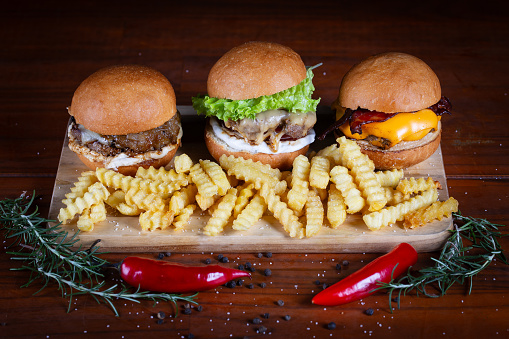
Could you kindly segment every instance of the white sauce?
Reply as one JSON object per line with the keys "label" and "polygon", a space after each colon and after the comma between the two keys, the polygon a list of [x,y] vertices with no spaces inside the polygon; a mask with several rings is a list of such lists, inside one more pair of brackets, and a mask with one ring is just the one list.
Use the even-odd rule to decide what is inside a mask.
{"label": "white sauce", "polygon": [[223,129],[216,118],[210,118],[210,123],[216,137],[235,151],[246,151],[254,154],[255,153],[273,154],[286,153],[296,151],[314,142],[315,138],[315,133],[313,129],[310,130],[307,136],[294,141],[280,141],[278,152],[273,152],[265,142],[258,145],[251,145],[244,140],[229,136]]}

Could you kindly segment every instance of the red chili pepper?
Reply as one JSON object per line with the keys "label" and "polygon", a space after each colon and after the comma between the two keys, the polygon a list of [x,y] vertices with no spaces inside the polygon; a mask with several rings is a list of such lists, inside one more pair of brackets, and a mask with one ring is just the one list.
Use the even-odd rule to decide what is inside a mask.
{"label": "red chili pepper", "polygon": [[122,262],[120,266],[120,273],[123,280],[128,284],[135,287],[139,287],[144,290],[157,292],[180,293],[196,292],[211,289],[226,283],[231,280],[241,277],[250,277],[250,273],[239,270],[223,267],[218,265],[196,266],[186,266],[152,259],[137,257],[127,257]]}
{"label": "red chili pepper", "polygon": [[364,267],[333,285],[320,292],[312,299],[312,303],[325,306],[333,306],[347,303],[361,299],[373,293],[376,288],[379,287],[379,282],[387,283],[391,281],[391,277],[396,277],[405,272],[408,268],[416,263],[417,259],[417,252],[412,246],[406,243],[401,243],[388,253],[372,261]]}

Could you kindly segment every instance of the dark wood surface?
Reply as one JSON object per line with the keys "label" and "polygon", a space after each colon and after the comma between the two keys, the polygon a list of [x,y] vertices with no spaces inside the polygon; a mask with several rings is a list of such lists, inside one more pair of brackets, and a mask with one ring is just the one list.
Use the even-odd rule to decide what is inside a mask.
{"label": "dark wood surface", "polygon": [[[335,99],[341,78],[353,64],[372,54],[388,51],[401,51],[416,55],[426,61],[440,77],[444,95],[448,96],[454,105],[453,116],[445,116],[442,146],[449,193],[458,200],[463,214],[507,225],[509,218],[509,144],[507,115],[509,104],[509,5],[505,2],[485,2],[475,5],[463,2],[375,2],[291,2],[259,1],[253,6],[243,2],[182,2],[179,6],[166,1],[139,3],[132,1],[28,1],[3,4],[0,13],[0,198],[15,198],[25,191],[35,191],[42,196],[37,202],[43,216],[48,210],[68,117],[66,109],[76,88],[83,79],[100,67],[121,63],[137,63],[152,66],[168,77],[175,89],[179,105],[189,105],[192,95],[205,92],[208,70],[221,55],[232,47],[250,40],[267,40],[285,44],[297,51],[308,65],[324,63],[315,73],[316,97],[321,97],[321,105],[328,105]],[[204,307],[202,311],[167,319],[158,325],[155,316],[158,311],[174,313],[171,303],[117,302],[120,317],[115,317],[109,308],[87,296],[73,297],[71,312],[67,314],[67,303],[54,284],[34,296],[40,285],[20,288],[28,279],[29,273],[8,270],[20,264],[10,260],[3,236],[0,257],[0,337],[60,338],[82,336],[129,338],[156,336],[175,338],[236,338],[261,336],[252,320],[258,316],[267,330],[265,336],[294,338],[431,337],[458,338],[503,338],[509,336],[509,267],[497,261],[473,279],[472,293],[468,296],[468,286],[455,286],[442,298],[428,298],[411,294],[402,298],[401,309],[390,314],[387,294],[381,293],[347,305],[327,308],[312,305],[309,300],[322,288],[314,282],[333,283],[379,256],[375,254],[274,254],[272,258],[257,258],[256,253],[229,253],[229,268],[248,261],[256,263],[252,289],[222,287],[199,294],[197,301]],[[222,252],[219,248],[215,253],[194,254],[174,253],[168,260],[188,264],[198,264]],[[437,252],[419,255],[418,267],[430,265]],[[335,265],[347,259],[351,264],[338,274]],[[112,253],[105,256],[110,261],[120,260],[124,255]],[[338,324],[336,330],[327,330],[327,324],[332,321]],[[265,268],[273,270],[270,278],[262,275]],[[363,313],[368,308],[375,309],[372,317]],[[503,239],[503,247],[509,250],[509,240]],[[138,253],[154,258],[158,253]],[[277,306],[277,300],[284,300],[284,306]],[[263,282],[268,286],[263,289],[258,285]]]}

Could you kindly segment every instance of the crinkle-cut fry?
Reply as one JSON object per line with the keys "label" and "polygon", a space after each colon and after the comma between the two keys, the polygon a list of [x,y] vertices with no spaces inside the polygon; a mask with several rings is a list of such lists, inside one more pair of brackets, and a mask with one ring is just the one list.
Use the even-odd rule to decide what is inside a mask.
{"label": "crinkle-cut fry", "polygon": [[211,197],[218,194],[218,187],[214,183],[210,177],[208,176],[199,163],[197,163],[191,167],[190,173],[189,175],[192,181],[197,187],[199,194],[204,197]]}
{"label": "crinkle-cut fry", "polygon": [[63,203],[67,205],[65,208],[61,208],[58,216],[58,220],[65,223],[69,220],[73,219],[75,215],[80,214],[87,208],[89,208],[94,204],[101,202],[108,198],[110,194],[107,188],[100,182],[96,182],[90,186],[85,194],[81,197],[74,199],[64,199]]}
{"label": "crinkle-cut fry", "polygon": [[391,187],[383,187],[386,196],[387,202],[387,206],[391,206],[400,203],[409,199],[411,195],[409,194],[404,194]]}
{"label": "crinkle-cut fry", "polygon": [[286,181],[279,181],[280,175],[275,175],[272,173],[267,173],[267,166],[263,165],[260,163],[256,163],[251,160],[246,160],[240,157],[229,156],[229,157],[223,154],[219,160],[222,167],[227,170],[229,175],[233,175],[238,179],[255,184],[254,185],[258,191],[265,182],[275,189],[276,193],[279,194],[283,193],[286,189]]}
{"label": "crinkle-cut fry", "polygon": [[205,197],[198,193],[195,197],[196,202],[202,211],[204,211],[210,208],[215,203],[219,196],[220,195],[209,196]]}
{"label": "crinkle-cut fry", "polygon": [[75,199],[79,197],[83,197],[87,191],[90,186],[98,181],[94,171],[88,171],[80,173],[82,174],[78,177],[78,181],[74,183],[74,186],[70,188],[70,192],[64,195],[67,199]]}
{"label": "crinkle-cut fry", "polygon": [[326,147],[317,152],[317,156],[321,156],[327,158],[330,162],[331,167],[333,167],[337,165],[343,165],[342,156],[336,143]]}
{"label": "crinkle-cut fry", "polygon": [[140,209],[148,211],[149,210],[154,211],[161,210],[165,209],[166,205],[164,201],[161,196],[144,190],[137,187],[133,187],[129,189],[125,196],[126,203],[130,205],[135,205]]}
{"label": "crinkle-cut fry", "polygon": [[453,212],[457,212],[459,204],[457,200],[451,197],[447,200],[442,202],[441,201],[437,201],[428,206],[423,207],[410,213],[405,215],[403,225],[405,229],[412,229],[416,227],[422,226],[427,223],[431,222],[437,219],[441,220],[445,217],[447,218],[451,216]]}
{"label": "crinkle-cut fry", "polygon": [[184,229],[187,224],[188,224],[191,217],[194,211],[197,207],[195,204],[190,204],[181,210],[179,214],[175,216],[173,222],[173,227],[174,225],[176,231]]}
{"label": "crinkle-cut fry", "polygon": [[223,170],[220,165],[216,163],[209,160],[200,160],[199,162],[204,170],[211,179],[213,183],[218,187],[218,193],[222,196],[226,194],[228,190],[231,186],[226,174]]}
{"label": "crinkle-cut fry", "polygon": [[409,194],[416,193],[430,189],[432,187],[436,187],[435,181],[430,177],[425,178],[423,177],[417,179],[414,177],[409,177],[411,178],[401,179],[396,188],[396,189],[404,194]]}
{"label": "crinkle-cut fry", "polygon": [[376,211],[381,209],[386,205],[387,201],[383,190],[375,175],[372,167],[370,164],[371,160],[361,152],[359,145],[355,141],[346,139],[345,136],[337,139],[339,144],[339,148],[347,168],[349,168],[356,183],[360,189],[369,207],[369,211]]}
{"label": "crinkle-cut fry", "polygon": [[317,234],[321,228],[323,223],[324,215],[324,208],[321,200],[314,190],[309,190],[307,200],[305,207],[306,223],[305,229],[305,233],[306,237],[311,237]]}
{"label": "crinkle-cut fry", "polygon": [[125,192],[121,190],[117,190],[113,192],[112,192],[109,197],[105,200],[105,203],[109,205],[110,207],[115,208],[121,203],[125,203]]}
{"label": "crinkle-cut fry", "polygon": [[211,236],[215,236],[222,232],[231,217],[237,196],[237,188],[230,188],[225,196],[222,197],[220,202],[205,226],[203,230],[204,234]]}
{"label": "crinkle-cut fry", "polygon": [[268,210],[272,213],[277,220],[282,224],[286,232],[288,232],[291,237],[304,238],[304,228],[302,223],[300,223],[298,217],[294,213],[285,203],[281,201],[279,196],[275,192],[268,184],[264,184],[259,192],[259,193],[264,199],[267,205]]}
{"label": "crinkle-cut fry", "polygon": [[94,225],[99,222],[106,220],[106,209],[103,201],[92,205],[91,207],[84,210],[78,219],[77,223],[77,227],[82,231],[91,231],[94,229]]}
{"label": "crinkle-cut fry", "polygon": [[132,187],[136,187],[140,189],[147,190],[152,193],[161,194],[165,197],[182,187],[188,184],[188,179],[178,179],[171,182],[166,182],[159,180],[153,180],[138,178],[127,176],[109,169],[101,168],[96,169],[96,174],[100,182],[111,188],[120,189],[126,192]]}
{"label": "crinkle-cut fry", "polygon": [[314,187],[311,187],[310,190],[313,190],[320,198],[323,202],[327,197],[328,195],[328,191],[327,189],[323,189]]}
{"label": "crinkle-cut fry", "polygon": [[143,231],[153,231],[159,228],[159,229],[164,230],[170,226],[172,222],[174,217],[172,212],[167,211],[155,210],[147,210],[149,211],[142,212],[139,217],[139,223]]}
{"label": "crinkle-cut fry", "polygon": [[173,169],[167,170],[163,167],[156,169],[152,166],[147,169],[143,167],[139,167],[135,176],[143,179],[158,180],[168,182],[179,180],[187,180],[187,175],[183,173],[178,173]]}
{"label": "crinkle-cut fry", "polygon": [[[303,155],[299,155],[294,159],[292,167],[292,183],[291,181],[292,186],[294,185],[294,181],[297,180],[305,181],[309,181],[309,176],[311,165],[308,158],[307,157]],[[307,193],[306,196],[307,198]]]}
{"label": "crinkle-cut fry", "polygon": [[263,215],[267,208],[267,206],[263,198],[257,193],[242,210],[238,215],[233,222],[232,229],[241,231],[246,230],[253,226]]}
{"label": "crinkle-cut fry", "polygon": [[335,184],[330,184],[327,205],[327,218],[330,223],[332,228],[336,228],[343,224],[346,219],[347,214],[346,209],[346,205],[343,197],[340,191],[337,189]]}
{"label": "crinkle-cut fry", "polygon": [[238,188],[238,197],[237,197],[233,213],[233,217],[237,219],[238,216],[247,205],[252,197],[255,195],[254,186],[254,185],[250,183],[246,183],[239,187]]}
{"label": "crinkle-cut fry", "polygon": [[136,216],[140,215],[143,211],[142,209],[138,208],[138,206],[134,205],[130,205],[124,202],[120,202],[116,207],[117,210],[122,214],[128,216]]}
{"label": "crinkle-cut fry", "polygon": [[234,164],[241,163],[269,176],[274,177],[278,180],[281,180],[282,175],[280,170],[276,168],[272,168],[270,165],[261,163],[260,161],[256,161],[256,162],[251,159],[245,159],[241,157],[229,156],[224,155],[223,160],[219,159],[219,161],[222,167],[227,170]]}
{"label": "crinkle-cut fry", "polygon": [[365,205],[365,201],[360,192],[357,188],[353,181],[353,179],[346,167],[340,165],[336,165],[330,172],[331,177],[331,181],[336,185],[336,187],[341,193],[345,201],[347,208],[347,213],[352,214],[359,212]]}
{"label": "crinkle-cut fry", "polygon": [[288,205],[291,209],[297,212],[301,212],[302,211],[307,200],[309,189],[309,183],[310,182],[298,179],[293,181],[292,188],[288,192],[287,197]]}
{"label": "crinkle-cut fry", "polygon": [[311,159],[311,166],[309,174],[309,178],[310,186],[322,189],[326,189],[328,185],[330,177],[329,175],[330,167],[330,162],[326,157],[316,156]]}
{"label": "crinkle-cut fry", "polygon": [[402,179],[404,175],[404,171],[401,169],[392,169],[394,170],[379,171],[375,172],[375,175],[378,181],[382,187],[396,187],[401,179]]}
{"label": "crinkle-cut fry", "polygon": [[175,192],[171,197],[169,203],[169,211],[173,212],[176,215],[183,209],[188,205],[192,204],[196,201],[197,189],[196,185],[191,184]]}
{"label": "crinkle-cut fry", "polygon": [[393,206],[386,207],[381,210],[364,215],[363,220],[369,229],[375,231],[394,223],[397,221],[401,221],[404,219],[405,215],[422,207],[427,206],[437,200],[438,196],[437,189],[434,187],[413,197],[408,200]]}
{"label": "crinkle-cut fry", "polygon": [[174,167],[176,172],[179,173],[188,173],[194,164],[192,160],[186,153],[179,155],[174,158]]}

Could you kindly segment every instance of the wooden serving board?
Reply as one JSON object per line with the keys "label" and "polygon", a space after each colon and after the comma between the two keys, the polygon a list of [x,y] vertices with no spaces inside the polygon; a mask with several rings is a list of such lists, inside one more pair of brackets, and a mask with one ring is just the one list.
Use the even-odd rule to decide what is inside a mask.
{"label": "wooden serving board", "polygon": [[[195,212],[184,231],[175,231],[171,228],[149,232],[142,231],[137,217],[122,216],[111,210],[106,221],[96,224],[92,232],[80,232],[78,236],[83,246],[90,246],[96,239],[101,239],[101,250],[119,252],[165,251],[184,252],[251,252],[256,251],[316,253],[331,252],[386,252],[401,242],[411,243],[419,252],[432,251],[440,248],[449,235],[448,230],[452,228],[452,218],[443,219],[413,230],[404,230],[399,223],[374,232],[369,230],[363,221],[360,214],[350,215],[342,226],[337,229],[332,229],[324,226],[315,237],[300,239],[291,238],[275,218],[266,216],[247,231],[236,231],[227,226],[222,234],[214,237],[203,235],[202,229],[209,217],[207,212]],[[62,201],[82,171],[88,170],[73,152],[68,149],[65,137],[55,183],[50,209],[49,219],[56,221],[60,208],[64,207]],[[186,153],[196,162],[200,159],[211,159],[203,141],[203,117],[198,117],[190,106],[178,106],[182,116],[182,124],[184,132],[183,145],[177,154]],[[422,163],[405,170],[405,177],[425,177],[430,176],[441,183],[442,188],[439,192],[439,199],[443,201],[449,198],[440,146],[433,156]],[[77,231],[76,220],[62,227],[72,235]],[[321,149],[324,145],[317,144],[315,151]],[[335,142],[331,137],[328,144]]]}

